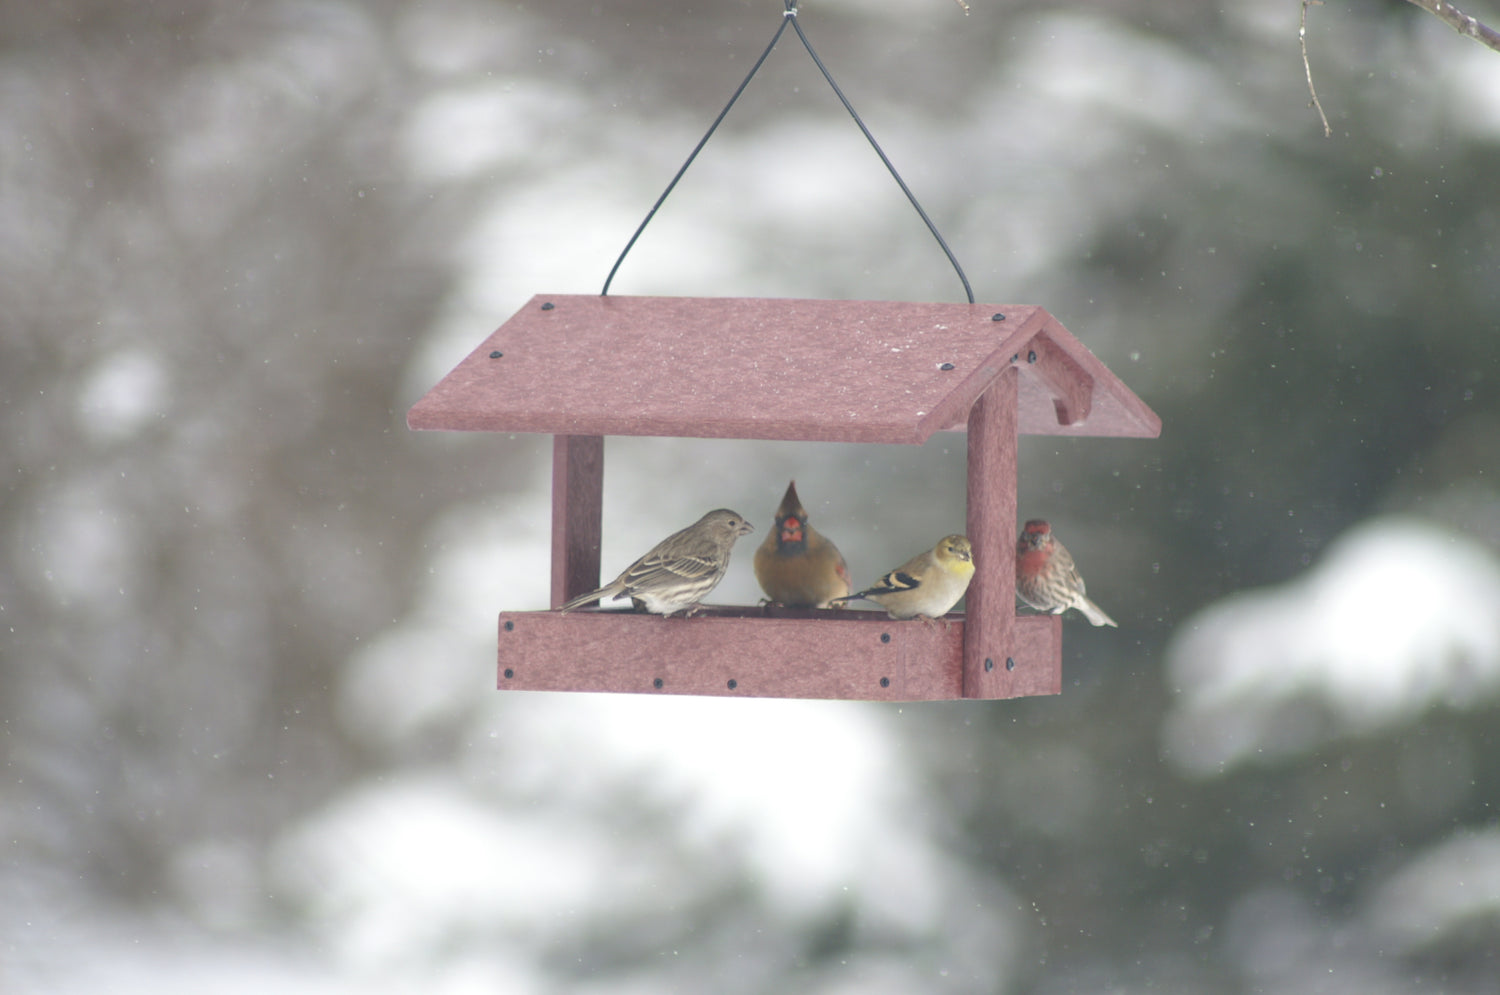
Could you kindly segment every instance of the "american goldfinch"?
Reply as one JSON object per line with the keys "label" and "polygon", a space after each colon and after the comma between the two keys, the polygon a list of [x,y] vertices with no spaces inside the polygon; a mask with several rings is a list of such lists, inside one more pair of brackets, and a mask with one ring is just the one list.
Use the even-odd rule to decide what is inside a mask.
{"label": "american goldfinch", "polygon": [[619,596],[628,596],[636,606],[655,614],[669,615],[685,609],[689,615],[699,607],[699,602],[717,586],[726,572],[732,548],[738,537],[752,531],[753,527],[743,516],[729,509],[717,509],[706,514],[692,525],[664,539],[606,586],[571,599],[559,609],[565,613],[594,601]]}
{"label": "american goldfinch", "polygon": [[874,586],[838,601],[862,598],[881,604],[892,618],[907,619],[918,617],[934,619],[946,614],[965,593],[974,572],[971,543],[964,535],[947,535],[930,551],[922,553],[884,576]]}
{"label": "american goldfinch", "polygon": [[774,527],[755,551],[753,563],[756,579],[772,603],[793,607],[827,608],[832,599],[849,596],[852,586],[845,560],[834,544],[809,524],[806,511],[801,504],[793,481],[789,485],[774,518]]}
{"label": "american goldfinch", "polygon": [[1018,538],[1016,558],[1016,592],[1025,603],[1043,611],[1059,614],[1071,607],[1080,610],[1094,626],[1116,626],[1116,622],[1085,595],[1085,585],[1068,550],[1055,538],[1047,521],[1035,519],[1026,522]]}

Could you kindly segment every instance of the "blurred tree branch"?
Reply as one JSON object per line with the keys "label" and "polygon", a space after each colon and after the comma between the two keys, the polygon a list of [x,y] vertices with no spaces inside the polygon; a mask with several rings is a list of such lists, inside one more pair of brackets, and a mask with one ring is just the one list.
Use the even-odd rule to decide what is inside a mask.
{"label": "blurred tree branch", "polygon": [[[1461,34],[1474,39],[1500,53],[1500,32],[1443,0],[1406,0],[1410,3],[1438,17]],[[1306,78],[1310,96],[1310,106],[1316,109],[1322,124],[1325,137],[1331,136],[1331,129],[1314,87],[1306,43],[1306,20],[1308,7],[1322,4],[1325,0],[1302,0],[1299,28],[1299,39]]]}
{"label": "blurred tree branch", "polygon": [[1303,64],[1311,99],[1309,105],[1316,109],[1321,121],[1325,137],[1331,137],[1331,129],[1314,87],[1306,43],[1306,28],[1307,8],[1312,5],[1321,5],[1324,0],[1302,0],[1299,30],[1299,39]]}
{"label": "blurred tree branch", "polygon": [[1472,38],[1500,53],[1500,31],[1490,27],[1472,16],[1464,13],[1452,4],[1441,0],[1407,0],[1411,3],[1427,11],[1442,20],[1461,34]]}

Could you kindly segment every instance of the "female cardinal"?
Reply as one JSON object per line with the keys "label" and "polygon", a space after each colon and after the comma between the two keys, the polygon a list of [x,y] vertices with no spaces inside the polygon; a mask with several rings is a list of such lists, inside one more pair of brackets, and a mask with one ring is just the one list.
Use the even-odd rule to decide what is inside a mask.
{"label": "female cardinal", "polygon": [[756,579],[772,603],[792,607],[828,608],[831,600],[849,595],[852,589],[849,573],[843,556],[831,541],[810,526],[792,480],[774,516],[774,528],[756,550],[753,562]]}

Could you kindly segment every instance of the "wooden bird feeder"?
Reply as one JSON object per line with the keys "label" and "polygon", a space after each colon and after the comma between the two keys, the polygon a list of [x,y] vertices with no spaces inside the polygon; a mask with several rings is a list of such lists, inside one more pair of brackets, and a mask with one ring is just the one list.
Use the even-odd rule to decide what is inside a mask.
{"label": "wooden bird feeder", "polygon": [[950,614],[947,625],[892,620],[882,611],[713,607],[687,619],[605,610],[500,613],[499,688],[508,689],[891,700],[998,698],[1057,693],[1061,690],[1061,617],[1015,614],[1014,602],[1018,433],[1155,438],[1161,420],[1052,316],[1041,307],[819,300],[541,295],[527,303],[418,402],[407,416],[410,429],[549,433],[554,436],[551,605],[599,586],[604,435],[920,444],[939,430],[967,430],[967,534],[974,546],[976,567],[963,614]]}

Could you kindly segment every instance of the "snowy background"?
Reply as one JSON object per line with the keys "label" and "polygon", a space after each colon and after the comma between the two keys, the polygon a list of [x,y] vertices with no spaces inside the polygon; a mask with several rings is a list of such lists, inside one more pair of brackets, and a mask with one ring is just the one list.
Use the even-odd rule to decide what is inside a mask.
{"label": "snowy background", "polygon": [[[802,26],[963,262],[980,301],[1047,306],[1164,418],[1160,440],[1022,440],[1020,514],[1052,519],[1119,631],[1067,622],[1060,697],[910,705],[495,693],[493,616],[546,604],[550,440],[407,432],[406,408],[533,293],[595,293],[636,224],[777,29],[782,4],[289,0],[252,4],[0,0],[0,992],[657,993],[1494,992],[1500,877],[1500,57],[1400,0],[1310,9],[1308,43],[1332,138],[1310,110],[1297,44],[1298,2],[1050,4],[939,0],[808,0]],[[619,271],[614,293],[960,300],[958,278],[790,34]],[[630,439],[608,442],[603,561],[608,573],[708,507],[735,506],[764,529],[788,479],[867,580],[963,522],[962,437],[911,448]],[[744,550],[714,600],[758,597]]]}

